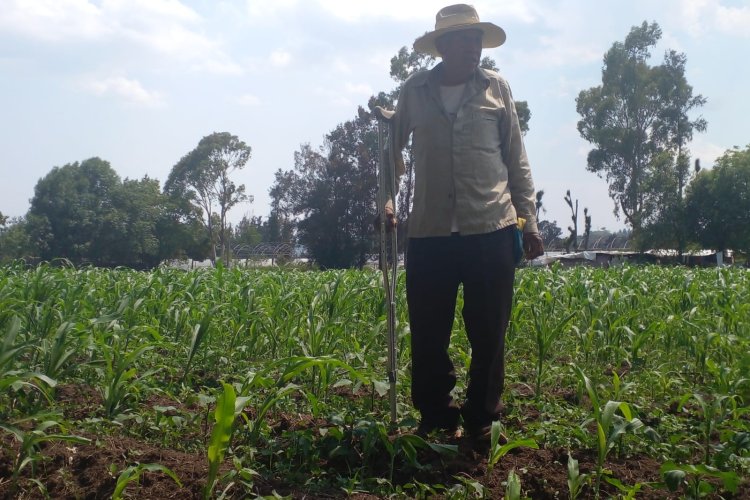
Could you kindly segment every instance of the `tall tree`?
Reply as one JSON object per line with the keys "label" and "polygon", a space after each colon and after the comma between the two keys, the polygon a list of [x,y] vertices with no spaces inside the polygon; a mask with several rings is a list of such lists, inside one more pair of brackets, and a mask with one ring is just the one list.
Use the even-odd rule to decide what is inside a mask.
{"label": "tall tree", "polygon": [[27,218],[21,226],[28,235],[37,255],[43,259],[66,258],[77,264],[88,263],[100,266],[126,266],[136,268],[150,268],[158,265],[161,260],[178,256],[185,252],[195,255],[199,254],[194,230],[191,234],[190,222],[176,219],[169,199],[162,194],[157,180],[146,177],[140,180],[120,179],[109,163],[98,158],[90,159],[54,168],[37,183]]}
{"label": "tall tree", "polygon": [[264,224],[261,216],[252,216],[250,217],[244,216],[237,225],[232,228],[232,246],[243,245],[250,247],[257,245],[263,241]]}
{"label": "tall tree", "polygon": [[120,265],[136,268],[152,268],[158,265],[163,258],[158,227],[160,221],[165,215],[166,196],[162,194],[159,181],[146,176],[140,180],[125,179],[120,187],[113,194],[113,203],[117,209],[109,221],[110,232],[108,242],[111,258]]}
{"label": "tall tree", "polygon": [[0,225],[0,264],[8,262],[16,259],[27,258],[34,256],[34,250],[31,244],[27,230],[25,218],[21,217],[15,218],[9,218],[5,217]]}
{"label": "tall tree", "polygon": [[113,195],[120,186],[120,179],[109,163],[99,158],[93,158],[54,168],[47,175],[38,181],[27,219],[29,234],[41,257],[47,260],[60,257],[69,259],[75,263],[89,262],[99,265],[109,265],[113,260],[110,242],[113,233],[110,223],[117,218],[117,210],[114,204]]}
{"label": "tall tree", "polygon": [[571,209],[571,217],[572,225],[568,227],[569,235],[564,242],[565,249],[566,253],[569,252],[571,247],[576,250],[578,246],[578,199],[576,199],[574,204],[572,199],[570,190],[567,190],[564,199]]}
{"label": "tall tree", "polygon": [[[253,201],[245,192],[245,186],[235,184],[230,177],[232,173],[243,168],[251,156],[251,148],[237,137],[227,132],[211,134],[202,138],[197,147],[184,156],[172,169],[165,185],[165,192],[176,197],[187,197],[193,204],[193,209],[200,214],[211,242],[218,238],[226,264],[228,265],[230,256],[227,217],[229,210],[237,204],[244,201]],[[215,244],[211,261],[216,262]],[[218,219],[219,227],[216,231],[214,219]]]}
{"label": "tall tree", "polygon": [[275,172],[275,182],[269,190],[269,194],[271,199],[271,209],[267,223],[266,241],[280,243],[293,243],[295,238],[294,205],[299,202],[299,194],[295,189],[295,181],[296,177],[293,171],[284,171],[280,169]]}
{"label": "tall tree", "polygon": [[605,55],[601,85],[582,91],[576,99],[577,109],[582,118],[578,123],[578,129],[582,137],[594,145],[588,156],[588,170],[606,178],[609,183],[609,193],[615,204],[615,215],[622,213],[636,234],[663,211],[668,212],[673,206],[662,206],[664,191],[654,179],[663,174],[665,165],[678,181],[674,190],[681,190],[685,181],[681,156],[686,154],[685,146],[692,137],[693,130],[705,130],[706,123],[704,119],[690,120],[687,113],[706,102],[701,96],[694,96],[684,76],[686,57],[673,51],[667,52],[661,65],[649,66],[650,50],[660,40],[662,32],[657,24],[644,22],[641,26],[634,26],[623,42],[616,42]]}
{"label": "tall tree", "polygon": [[363,265],[372,249],[372,239],[369,231],[374,206],[377,139],[374,121],[370,113],[361,108],[357,117],[340,125],[327,135],[325,146],[316,151],[304,144],[295,155],[295,166],[293,171],[277,174],[277,186],[284,183],[283,198],[278,207],[288,207],[297,218],[297,236],[299,243],[306,247],[313,260],[323,268],[342,268]]}
{"label": "tall tree", "polygon": [[750,255],[750,144],[744,150],[734,149],[728,151],[718,159],[713,169],[700,171],[687,188],[686,201],[686,212],[688,216],[688,230],[703,247],[719,250],[734,249]]}
{"label": "tall tree", "polygon": [[563,244],[562,239],[561,241],[562,229],[553,221],[543,220],[538,222],[538,229],[544,243],[545,249],[551,250]]}

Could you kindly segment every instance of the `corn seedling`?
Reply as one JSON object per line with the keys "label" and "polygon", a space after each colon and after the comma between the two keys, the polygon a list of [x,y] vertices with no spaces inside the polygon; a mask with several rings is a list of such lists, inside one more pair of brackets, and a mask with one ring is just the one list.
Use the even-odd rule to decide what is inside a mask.
{"label": "corn seedling", "polygon": [[687,498],[692,499],[698,499],[706,496],[715,491],[714,485],[704,479],[709,478],[714,478],[720,480],[724,488],[731,493],[736,493],[741,480],[738,474],[733,471],[724,472],[707,465],[679,465],[671,461],[663,464],[660,470],[665,483],[668,489],[673,492],[677,491],[683,484],[686,488]]}
{"label": "corn seedling", "polygon": [[[582,384],[586,389],[592,404],[597,433],[596,437],[597,449],[597,457],[595,483],[594,490],[596,498],[599,498],[599,489],[602,476],[605,472],[604,465],[607,455],[617,442],[627,433],[634,433],[645,426],[638,418],[634,418],[628,404],[623,402],[609,401],[602,408],[596,391],[591,381],[578,366],[572,365],[574,371]],[[619,410],[621,415],[616,414]]]}
{"label": "corn seedling", "polygon": [[534,439],[528,438],[511,440],[506,443],[501,443],[502,430],[502,424],[498,421],[494,421],[492,424],[490,438],[490,445],[487,468],[488,475],[497,463],[509,452],[515,448],[524,447],[538,449],[538,445]]}
{"label": "corn seedling", "polygon": [[132,465],[123,470],[119,475],[112,496],[112,500],[121,500],[125,489],[129,484],[139,481],[141,476],[144,472],[160,472],[165,474],[175,481],[174,482],[182,489],[182,484],[177,476],[170,469],[163,465],[152,463],[150,464],[142,464]]}
{"label": "corn seedling", "polygon": [[568,498],[571,500],[577,500],[581,494],[584,487],[588,484],[589,480],[588,474],[581,474],[579,470],[579,465],[578,460],[574,459],[569,451],[567,466],[567,481],[569,493]]}
{"label": "corn seedling", "polygon": [[210,498],[216,483],[219,469],[231,439],[234,421],[236,417],[242,410],[248,398],[237,398],[234,388],[230,384],[222,383],[223,392],[217,400],[214,416],[214,426],[211,433],[211,439],[208,448],[207,454],[209,465],[208,477],[203,492],[203,499]]}
{"label": "corn seedling", "polygon": [[539,398],[541,394],[541,386],[544,366],[553,344],[566,329],[577,313],[576,311],[571,312],[561,319],[556,319],[555,313],[555,308],[560,306],[557,299],[548,291],[544,291],[539,295],[537,303],[532,303],[530,306],[534,321],[534,327],[537,351],[535,397]]}
{"label": "corn seedling", "polygon": [[521,483],[520,478],[515,471],[515,469],[511,469],[509,473],[506,481],[506,485],[504,497],[504,500],[522,500],[521,491]]}
{"label": "corn seedling", "polygon": [[35,425],[32,430],[23,430],[30,423],[41,418],[52,418],[56,415],[37,415],[17,422],[13,425],[0,424],[1,429],[11,434],[19,443],[19,449],[13,462],[13,469],[11,481],[11,490],[15,491],[21,471],[29,465],[34,469],[34,465],[41,456],[38,452],[39,444],[50,441],[60,441],[78,444],[86,444],[91,443],[89,439],[67,434],[48,434],[47,431],[52,428],[61,426],[57,420],[44,420]]}
{"label": "corn seedling", "polygon": [[206,311],[200,321],[193,326],[190,345],[187,358],[181,380],[184,381],[188,373],[194,358],[199,349],[208,335],[211,322],[215,311],[215,307]]}
{"label": "corn seedling", "polygon": [[734,398],[726,395],[721,395],[705,396],[698,393],[684,395],[681,399],[679,407],[681,407],[687,400],[692,399],[698,403],[702,414],[702,435],[704,451],[704,464],[710,464],[711,448],[711,436],[717,425],[721,422],[736,409],[736,402]]}

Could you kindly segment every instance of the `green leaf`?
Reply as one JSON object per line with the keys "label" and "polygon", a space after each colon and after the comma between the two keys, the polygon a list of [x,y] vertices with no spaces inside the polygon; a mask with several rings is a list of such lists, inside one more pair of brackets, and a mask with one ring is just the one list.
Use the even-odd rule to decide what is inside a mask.
{"label": "green leaf", "polygon": [[380,397],[384,397],[388,393],[389,389],[389,383],[378,380],[373,380],[373,385],[376,392]]}
{"label": "green leaf", "polygon": [[511,469],[508,475],[507,483],[505,493],[504,500],[521,500],[521,482],[519,476],[516,474],[515,469]]}
{"label": "green leaf", "polygon": [[677,491],[687,476],[686,472],[678,469],[673,469],[663,473],[664,480],[666,484],[670,491]]}

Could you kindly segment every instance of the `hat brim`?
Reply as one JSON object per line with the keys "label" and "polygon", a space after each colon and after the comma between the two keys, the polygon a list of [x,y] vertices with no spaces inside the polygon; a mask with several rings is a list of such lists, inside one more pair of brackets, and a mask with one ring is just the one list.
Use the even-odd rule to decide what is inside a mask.
{"label": "hat brim", "polygon": [[450,32],[475,29],[479,30],[483,32],[482,43],[482,48],[493,48],[498,47],[504,43],[506,39],[506,35],[504,30],[495,24],[487,22],[474,23],[461,25],[457,25],[429,32],[416,39],[413,45],[414,50],[417,52],[430,55],[434,57],[441,57],[437,49],[435,43],[438,38]]}

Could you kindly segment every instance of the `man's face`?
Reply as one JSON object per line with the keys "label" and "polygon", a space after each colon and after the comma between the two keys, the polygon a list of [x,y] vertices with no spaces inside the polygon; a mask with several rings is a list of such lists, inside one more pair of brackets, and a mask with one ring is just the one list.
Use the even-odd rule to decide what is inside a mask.
{"label": "man's face", "polygon": [[479,65],[482,49],[482,31],[475,29],[468,29],[448,33],[440,37],[436,42],[436,46],[445,64],[449,66],[467,71],[472,71]]}

